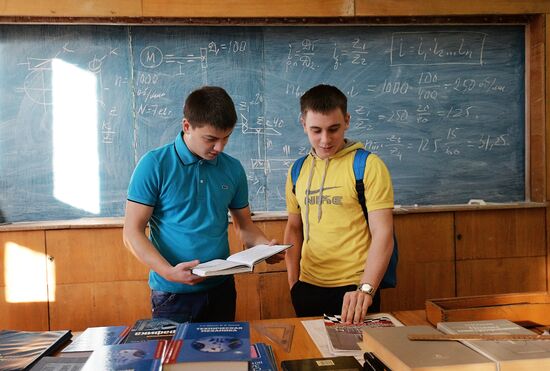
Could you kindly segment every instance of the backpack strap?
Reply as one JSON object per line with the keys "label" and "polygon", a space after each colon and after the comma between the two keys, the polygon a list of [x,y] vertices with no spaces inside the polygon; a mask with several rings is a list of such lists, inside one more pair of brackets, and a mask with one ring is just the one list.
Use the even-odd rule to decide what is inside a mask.
{"label": "backpack strap", "polygon": [[[353,165],[353,169],[356,182],[356,189],[358,196],[358,200],[361,206],[368,228],[368,211],[366,205],[365,193],[365,188],[363,180],[366,165],[366,161],[371,152],[363,149],[358,149],[355,154]],[[392,255],[388,264],[388,267],[379,285],[380,288],[391,288],[396,287],[397,281],[398,247],[396,236],[394,231],[393,238],[393,248]]]}
{"label": "backpack strap", "polygon": [[292,190],[293,193],[296,194],[295,189],[297,180],[304,162],[308,155],[298,158],[292,165],[291,170]]}
{"label": "backpack strap", "polygon": [[366,165],[366,161],[371,152],[364,149],[358,149],[355,153],[353,164],[353,168],[356,184],[355,182],[355,187],[357,192],[359,204],[360,204],[366,221],[367,225],[369,224],[368,219],[368,211],[366,205],[365,192],[365,188],[363,180]]}

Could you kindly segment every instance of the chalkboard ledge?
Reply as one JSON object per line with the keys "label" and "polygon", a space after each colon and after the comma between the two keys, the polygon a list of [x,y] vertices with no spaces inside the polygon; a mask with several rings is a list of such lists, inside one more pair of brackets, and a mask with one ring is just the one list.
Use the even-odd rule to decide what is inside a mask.
{"label": "chalkboard ledge", "polygon": [[66,220],[37,221],[27,222],[19,222],[0,224],[0,232],[7,231],[41,230],[75,229],[107,228],[119,228],[123,226],[124,217],[103,217],[101,218],[85,218]]}
{"label": "chalkboard ledge", "polygon": [[[86,218],[67,220],[37,221],[33,222],[20,222],[4,224],[0,224],[0,232],[34,230],[84,229],[101,228],[121,228],[123,225],[124,217],[106,217],[104,218]],[[515,202],[513,203],[487,203],[483,205],[454,204],[452,205],[398,205],[393,212],[395,214],[409,214],[418,213],[441,212],[465,211],[506,209],[546,208],[547,202]],[[283,211],[277,212],[253,212],[252,219],[258,222],[283,220],[287,220],[287,213]]]}
{"label": "chalkboard ledge", "polygon": [[544,208],[547,206],[547,202],[531,202],[496,203],[492,203],[488,202],[483,204],[460,204],[438,205],[396,205],[393,214],[427,213],[432,212],[466,211],[483,210],[508,209]]}
{"label": "chalkboard ledge", "polygon": [[[458,204],[436,205],[395,205],[393,212],[394,216],[396,214],[428,213],[433,212],[466,211],[482,210],[505,209],[515,209],[538,208],[543,208],[547,207],[547,202],[535,202],[527,201],[525,202],[497,203],[492,203],[488,202],[482,205],[480,204]],[[288,215],[287,212],[253,212],[252,220],[257,221],[286,220]]]}

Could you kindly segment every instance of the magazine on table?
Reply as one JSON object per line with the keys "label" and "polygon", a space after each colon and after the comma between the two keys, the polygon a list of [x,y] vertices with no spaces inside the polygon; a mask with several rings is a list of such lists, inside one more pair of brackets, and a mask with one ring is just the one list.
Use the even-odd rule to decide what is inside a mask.
{"label": "magazine on table", "polygon": [[390,327],[403,326],[402,323],[389,313],[375,313],[366,316],[362,323],[358,324],[346,324],[341,321],[341,315],[324,315],[324,326],[329,339],[328,343],[329,349],[332,353],[339,354],[354,354],[361,350],[358,344],[362,341],[362,333],[364,328],[373,327]]}

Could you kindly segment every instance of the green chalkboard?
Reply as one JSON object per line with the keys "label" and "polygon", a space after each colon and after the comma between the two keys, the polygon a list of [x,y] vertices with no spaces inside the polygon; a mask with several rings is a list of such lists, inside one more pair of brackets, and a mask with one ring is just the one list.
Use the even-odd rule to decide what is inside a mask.
{"label": "green chalkboard", "polygon": [[406,205],[462,204],[475,197],[494,202],[525,201],[525,26],[496,25],[480,26],[295,26],[169,27],[147,26],[1,25],[0,30],[0,218],[7,222],[123,215],[127,184],[137,160],[148,150],[172,141],[181,129],[182,105],[187,94],[204,84],[223,86],[234,99],[239,119],[226,151],[242,161],[249,179],[250,199],[252,211],[284,211],[284,182],[290,162],[308,151],[308,142],[299,123],[299,96],[314,84],[327,83],[340,87],[348,96],[351,125],[347,136],[363,143],[386,162],[393,177],[396,203]]}

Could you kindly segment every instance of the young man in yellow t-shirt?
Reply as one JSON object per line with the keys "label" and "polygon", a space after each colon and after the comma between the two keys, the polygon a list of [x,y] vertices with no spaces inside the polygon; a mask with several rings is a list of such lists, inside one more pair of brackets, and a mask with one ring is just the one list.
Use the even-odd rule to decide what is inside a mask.
{"label": "young man in yellow t-shirt", "polygon": [[307,91],[300,99],[301,111],[301,123],[312,147],[297,178],[294,192],[289,168],[286,185],[286,197],[288,220],[283,241],[294,244],[285,257],[293,305],[298,316],[312,316],[341,313],[343,323],[359,323],[368,312],[379,312],[380,298],[376,291],[387,268],[393,250],[393,191],[390,175],[382,160],[374,154],[368,156],[363,180],[368,213],[368,227],[357,196],[353,166],[355,151],[363,146],[359,143],[345,139],[345,132],[349,128],[350,116],[347,110],[347,98],[338,88],[328,85],[318,85]]}

